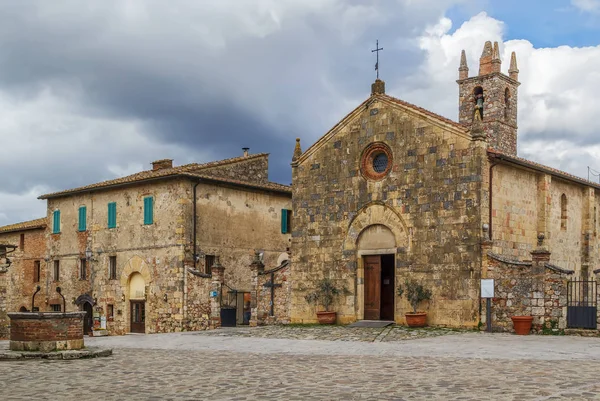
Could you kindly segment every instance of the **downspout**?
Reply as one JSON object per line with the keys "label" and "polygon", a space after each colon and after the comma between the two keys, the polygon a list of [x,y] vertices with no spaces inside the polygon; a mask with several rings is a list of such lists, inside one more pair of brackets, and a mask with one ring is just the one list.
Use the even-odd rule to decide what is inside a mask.
{"label": "downspout", "polygon": [[493,219],[493,215],[492,211],[493,203],[493,168],[500,163],[496,162],[495,162],[490,165],[489,172],[489,188],[488,192],[489,200],[489,240],[492,241],[493,237],[492,232],[493,234],[493,223],[492,225]]}
{"label": "downspout", "polygon": [[198,182],[194,185],[193,190],[193,256],[193,269],[189,271],[195,275],[204,278],[211,278],[213,274],[206,274],[198,271],[197,266],[198,262],[197,245],[197,188],[200,184],[202,180],[198,180]]}

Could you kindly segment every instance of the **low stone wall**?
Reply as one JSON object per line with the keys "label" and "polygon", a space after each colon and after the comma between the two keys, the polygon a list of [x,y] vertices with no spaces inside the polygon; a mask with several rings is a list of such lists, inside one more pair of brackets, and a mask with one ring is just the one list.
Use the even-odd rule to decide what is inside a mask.
{"label": "low stone wall", "polygon": [[10,350],[17,351],[39,351],[46,352],[58,350],[74,350],[84,348],[83,331],[83,322],[86,312],[19,312],[7,314],[11,320],[10,337]]}
{"label": "low stone wall", "polygon": [[[495,296],[492,300],[491,318],[493,331],[513,331],[512,316],[524,315],[533,317],[532,327],[535,332],[553,328],[562,329],[566,328],[567,283],[574,272],[560,269],[549,264],[550,252],[537,250],[532,252],[532,261],[509,260],[491,253],[487,255],[486,266],[484,278],[493,278],[495,286]],[[485,300],[482,300],[482,323],[485,323]]]}

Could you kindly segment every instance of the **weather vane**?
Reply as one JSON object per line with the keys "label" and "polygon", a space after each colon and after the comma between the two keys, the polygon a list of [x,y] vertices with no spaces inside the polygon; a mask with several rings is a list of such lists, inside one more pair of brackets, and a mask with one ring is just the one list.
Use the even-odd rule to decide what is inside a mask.
{"label": "weather vane", "polygon": [[379,79],[379,51],[383,50],[383,48],[379,48],[378,41],[377,39],[376,41],[376,49],[372,50],[372,52],[376,52],[377,59],[376,57],[375,71],[377,72],[377,79]]}

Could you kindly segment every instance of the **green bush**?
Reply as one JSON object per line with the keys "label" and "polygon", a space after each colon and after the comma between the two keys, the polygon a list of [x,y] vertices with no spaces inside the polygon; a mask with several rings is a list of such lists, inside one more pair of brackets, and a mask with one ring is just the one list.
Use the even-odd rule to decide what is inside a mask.
{"label": "green bush", "polygon": [[317,285],[315,291],[310,293],[305,296],[305,300],[310,304],[318,304],[322,305],[325,309],[325,311],[329,311],[329,309],[333,302],[335,297],[345,292],[343,288],[338,288],[332,280],[327,278],[321,280],[316,283]]}

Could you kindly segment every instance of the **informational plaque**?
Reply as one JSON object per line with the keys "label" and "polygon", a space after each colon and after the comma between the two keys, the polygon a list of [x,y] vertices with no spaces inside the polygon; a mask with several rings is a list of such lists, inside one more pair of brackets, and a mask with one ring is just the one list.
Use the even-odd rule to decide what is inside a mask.
{"label": "informational plaque", "polygon": [[481,297],[484,298],[494,298],[494,279],[481,279]]}

